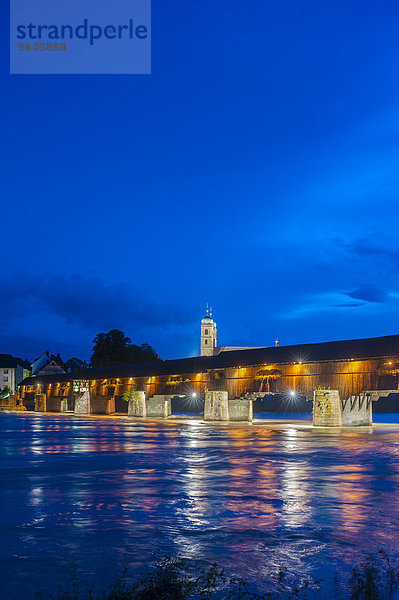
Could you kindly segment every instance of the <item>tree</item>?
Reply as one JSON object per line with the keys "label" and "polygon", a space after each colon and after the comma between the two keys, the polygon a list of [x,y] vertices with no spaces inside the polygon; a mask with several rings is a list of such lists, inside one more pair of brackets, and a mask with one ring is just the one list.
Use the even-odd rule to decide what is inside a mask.
{"label": "tree", "polygon": [[122,364],[133,363],[151,362],[160,359],[154,349],[149,344],[144,343],[139,346],[132,343],[130,338],[126,336],[123,332],[117,329],[113,329],[106,333],[99,333],[93,340],[94,345],[91,360],[91,366],[96,367]]}
{"label": "tree", "polygon": [[2,390],[0,388],[0,399],[4,399],[9,397],[12,391],[10,387],[5,386]]}
{"label": "tree", "polygon": [[129,363],[137,363],[150,362],[160,360],[159,356],[152,347],[148,343],[144,343],[139,346],[132,344],[129,348]]}
{"label": "tree", "polygon": [[49,355],[50,359],[55,362],[60,366],[63,368],[64,368],[64,361],[63,361],[61,356],[60,353],[57,353],[57,355],[53,354]]}

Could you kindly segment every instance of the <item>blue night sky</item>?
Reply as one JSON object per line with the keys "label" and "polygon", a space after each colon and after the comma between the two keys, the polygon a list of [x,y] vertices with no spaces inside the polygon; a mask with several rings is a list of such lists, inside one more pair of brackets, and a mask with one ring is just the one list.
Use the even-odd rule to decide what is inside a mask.
{"label": "blue night sky", "polygon": [[374,336],[398,333],[399,297],[398,197],[399,187],[399,9],[396,1],[290,0],[215,0],[162,2],[152,1],[152,75],[98,76],[9,76],[8,14],[3,2],[1,46],[1,254],[0,351],[32,359],[45,350],[88,359],[95,333],[119,327],[137,343],[150,342],[164,359],[194,355],[199,349],[199,324],[207,301],[213,305],[221,345],[272,345],[277,335],[283,344]]}

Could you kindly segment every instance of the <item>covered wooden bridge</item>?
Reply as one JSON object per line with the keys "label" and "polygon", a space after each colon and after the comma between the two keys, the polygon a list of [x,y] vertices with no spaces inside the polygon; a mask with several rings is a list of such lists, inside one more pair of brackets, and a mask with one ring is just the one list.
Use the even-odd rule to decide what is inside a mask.
{"label": "covered wooden bridge", "polygon": [[228,401],[253,399],[266,393],[297,394],[312,401],[314,390],[320,386],[338,391],[341,399],[355,397],[363,391],[384,390],[397,390],[399,370],[399,334],[382,337],[309,344],[260,348],[221,352],[217,355],[139,364],[131,364],[88,369],[72,374],[59,374],[27,378],[20,383],[20,396],[27,409],[36,409],[51,412],[74,410],[76,400],[84,394],[90,399],[88,412],[95,414],[112,414],[115,410],[115,399],[120,398],[125,391],[140,391],[145,399],[195,394],[203,398],[207,391],[227,393]]}

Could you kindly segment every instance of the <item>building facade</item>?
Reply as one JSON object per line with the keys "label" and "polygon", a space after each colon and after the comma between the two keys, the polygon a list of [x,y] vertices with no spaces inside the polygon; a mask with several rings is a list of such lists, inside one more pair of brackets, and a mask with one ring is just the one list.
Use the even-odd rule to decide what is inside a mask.
{"label": "building facade", "polygon": [[48,351],[45,351],[39,358],[35,359],[31,365],[31,371],[33,376],[43,375],[48,374],[65,373],[65,371],[61,365],[52,357],[50,355]]}
{"label": "building facade", "polygon": [[11,390],[11,394],[15,394],[21,381],[30,375],[29,363],[13,356],[8,354],[0,354],[0,391],[8,388]]}

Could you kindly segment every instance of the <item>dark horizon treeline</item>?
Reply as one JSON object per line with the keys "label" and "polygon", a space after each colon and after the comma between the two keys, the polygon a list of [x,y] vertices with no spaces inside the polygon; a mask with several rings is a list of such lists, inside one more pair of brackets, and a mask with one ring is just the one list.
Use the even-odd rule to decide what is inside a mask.
{"label": "dark horizon treeline", "polygon": [[93,341],[94,345],[91,358],[90,365],[94,367],[133,363],[140,363],[156,361],[161,359],[152,346],[147,343],[143,343],[140,345],[133,344],[130,338],[125,335],[121,330],[113,329],[106,333],[101,333],[97,334]]}
{"label": "dark horizon treeline", "polygon": [[[102,332],[97,334],[93,340],[92,354],[89,363],[76,357],[72,357],[65,362],[59,352],[56,354],[47,351],[49,358],[60,366],[67,372],[74,372],[86,367],[99,367],[130,363],[134,364],[161,360],[153,347],[147,343],[143,343],[139,345],[133,344],[131,339],[124,334],[121,330],[113,329],[106,333]],[[30,363],[26,359],[27,367],[30,367]]]}

